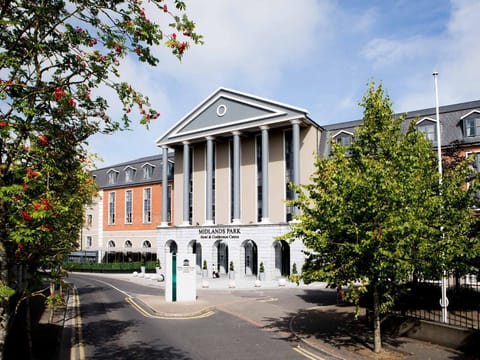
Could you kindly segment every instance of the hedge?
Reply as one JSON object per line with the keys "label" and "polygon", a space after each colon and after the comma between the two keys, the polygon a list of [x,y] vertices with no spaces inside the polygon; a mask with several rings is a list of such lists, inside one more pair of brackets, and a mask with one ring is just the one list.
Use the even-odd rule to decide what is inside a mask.
{"label": "hedge", "polygon": [[[104,263],[82,262],[63,262],[63,268],[69,271],[88,272],[128,272],[139,271],[141,270],[142,262],[122,262]],[[156,261],[148,261],[145,263],[146,271],[149,272],[154,272],[156,265]]]}

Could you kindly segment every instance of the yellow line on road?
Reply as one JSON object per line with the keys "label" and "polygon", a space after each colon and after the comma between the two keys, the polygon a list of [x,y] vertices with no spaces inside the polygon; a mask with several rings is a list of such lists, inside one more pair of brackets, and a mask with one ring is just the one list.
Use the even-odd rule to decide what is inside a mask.
{"label": "yellow line on road", "polygon": [[158,319],[179,320],[189,320],[194,319],[205,318],[210,316],[214,314],[214,310],[209,310],[199,314],[193,315],[178,316],[170,315],[172,316],[166,315],[154,315],[148,312],[131,297],[128,297],[124,299],[128,303],[135,309],[145,317],[150,318]]}
{"label": "yellow line on road", "polygon": [[[70,360],[76,360],[76,354],[78,348],[78,356],[79,360],[85,360],[85,351],[83,341],[82,322],[80,310],[80,301],[77,290],[74,286],[72,295],[73,299],[72,320],[71,348],[70,349]],[[74,344],[76,339],[78,340],[78,344]]]}
{"label": "yellow line on road", "polygon": [[299,346],[295,347],[292,349],[297,352],[307,358],[311,360],[323,360],[325,359]]}

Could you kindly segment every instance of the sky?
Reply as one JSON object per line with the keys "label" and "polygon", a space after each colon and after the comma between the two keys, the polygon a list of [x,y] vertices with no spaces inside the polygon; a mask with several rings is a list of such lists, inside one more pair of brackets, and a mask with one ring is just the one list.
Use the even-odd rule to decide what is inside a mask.
{"label": "sky", "polygon": [[[149,97],[151,104],[162,113],[147,130],[134,119],[130,130],[107,135],[97,135],[89,140],[89,150],[104,160],[96,165],[100,168],[160,153],[154,142],[199,104],[220,87],[224,87],[308,110],[311,118],[321,125],[362,119],[362,108],[358,105],[367,90],[367,83],[374,81],[382,84],[391,101],[395,112],[407,112],[436,106],[433,72],[438,72],[439,106],[480,99],[480,1],[476,0],[296,0],[210,0],[206,1],[186,0],[188,16],[196,23],[198,33],[204,35],[205,45],[192,46],[180,63],[166,48],[154,49],[160,60],[158,67],[152,68],[129,59],[122,68],[122,77]],[[117,106],[113,105],[111,116],[121,117]]]}

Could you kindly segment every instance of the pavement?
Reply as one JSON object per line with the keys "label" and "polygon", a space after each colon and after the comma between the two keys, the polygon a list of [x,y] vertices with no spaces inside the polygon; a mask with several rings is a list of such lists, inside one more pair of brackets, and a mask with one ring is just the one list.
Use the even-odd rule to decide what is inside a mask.
{"label": "pavement", "polygon": [[[190,302],[168,302],[163,295],[133,294],[126,300],[146,316],[164,319],[191,319],[210,316],[216,311],[223,311],[249,322],[263,329],[275,332],[289,341],[296,341],[302,347],[311,351],[312,359],[338,360],[373,359],[379,360],[416,359],[438,360],[442,359],[480,359],[476,354],[468,355],[457,350],[404,337],[390,337],[386,335],[382,336],[383,351],[377,354],[372,351],[373,332],[364,320],[365,314],[360,313],[360,320],[354,320],[354,307],[335,304],[308,306],[313,304],[304,303],[305,308],[290,310],[278,304],[273,292],[268,290],[289,291],[325,289],[325,283],[303,284],[298,285],[287,281],[270,280],[259,282],[254,279],[241,279],[231,280],[222,277],[218,279],[203,279],[199,277],[197,281],[197,300]],[[158,281],[156,276],[135,276],[131,274],[100,274],[106,278],[111,277],[153,287],[164,288],[166,283]]]}

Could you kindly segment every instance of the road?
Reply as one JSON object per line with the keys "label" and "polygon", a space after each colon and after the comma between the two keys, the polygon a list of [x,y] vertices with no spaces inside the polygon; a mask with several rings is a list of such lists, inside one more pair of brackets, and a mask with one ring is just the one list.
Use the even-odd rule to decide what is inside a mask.
{"label": "road", "polygon": [[[146,317],[126,301],[126,297],[132,294],[163,295],[163,290],[116,279],[91,276],[80,276],[72,275],[68,278],[78,289],[81,326],[81,330],[76,336],[75,352],[71,355],[73,359],[202,359],[321,359],[299,349],[296,342],[288,331],[288,320],[291,314],[311,303],[317,304],[323,301],[331,301],[331,294],[318,299],[318,294],[299,293],[292,289],[262,291],[262,298],[274,299],[274,304],[263,302],[240,302],[218,308],[212,315],[205,318],[173,320]],[[237,291],[239,298],[259,295],[252,294],[252,290]]]}

